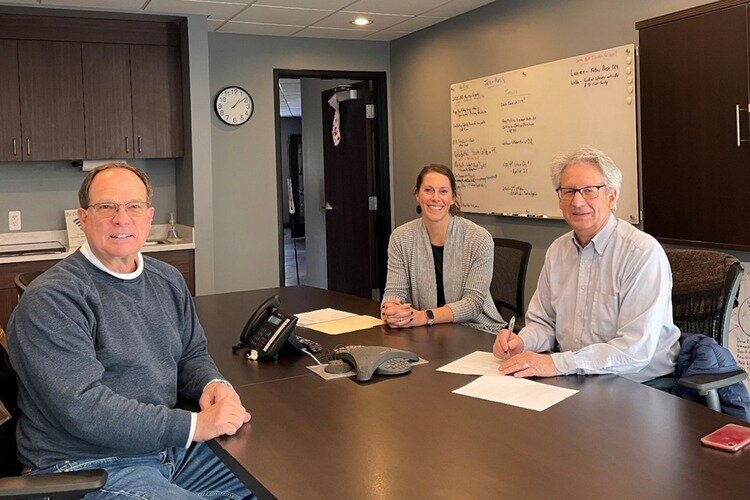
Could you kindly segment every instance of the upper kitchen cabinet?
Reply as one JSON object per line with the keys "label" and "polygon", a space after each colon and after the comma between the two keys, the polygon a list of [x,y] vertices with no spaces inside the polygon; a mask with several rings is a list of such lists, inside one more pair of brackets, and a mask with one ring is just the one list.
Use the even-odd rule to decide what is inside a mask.
{"label": "upper kitchen cabinet", "polygon": [[130,75],[130,46],[121,44],[83,43],[82,47],[86,148],[86,159],[133,158],[135,140],[133,136]]}
{"label": "upper kitchen cabinet", "polygon": [[184,149],[182,74],[180,55],[180,25],[170,22],[0,14],[0,161],[20,161],[181,157]]}
{"label": "upper kitchen cabinet", "polygon": [[87,159],[179,157],[183,155],[183,130],[180,58],[178,48],[172,46],[83,43],[82,47]]}
{"label": "upper kitchen cabinet", "polygon": [[0,40],[0,110],[2,110],[2,119],[0,119],[0,161],[21,161],[22,157],[18,76],[17,41],[13,40]]}
{"label": "upper kitchen cabinet", "polygon": [[[644,230],[664,243],[750,251],[750,226],[746,223],[750,208],[750,156],[748,103],[750,99],[749,4],[736,2],[716,2],[637,23],[639,34],[641,140]],[[721,210],[707,209],[706,200],[712,200]]]}
{"label": "upper kitchen cabinet", "polygon": [[172,46],[140,45],[131,45],[131,71],[133,128],[136,139],[135,158],[179,157],[183,155],[183,131],[181,70],[179,48]]}
{"label": "upper kitchen cabinet", "polygon": [[20,98],[23,158],[30,161],[51,160],[72,160],[84,158],[85,152],[81,44],[73,42],[41,41],[19,40],[18,45],[19,90]]}

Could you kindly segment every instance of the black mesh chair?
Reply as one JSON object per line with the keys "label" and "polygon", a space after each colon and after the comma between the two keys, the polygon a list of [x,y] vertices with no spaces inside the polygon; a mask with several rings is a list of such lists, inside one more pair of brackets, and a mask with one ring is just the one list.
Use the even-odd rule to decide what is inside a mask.
{"label": "black mesh chair", "polygon": [[107,477],[106,471],[101,469],[53,474],[45,474],[24,476],[20,475],[21,466],[16,457],[15,427],[18,416],[18,407],[16,402],[18,391],[15,373],[10,363],[4,331],[0,327],[0,499],[24,499],[37,498],[70,499],[83,497],[86,493],[100,489],[105,484]]}
{"label": "black mesh chair", "polygon": [[[673,282],[672,300],[674,324],[681,329],[681,341],[694,334],[702,334],[714,338],[719,345],[728,347],[729,329],[732,311],[737,305],[740,282],[743,274],[743,269],[739,261],[731,255],[715,251],[684,249],[665,250],[672,270]],[[719,374],[696,375],[679,379],[677,383],[705,397],[707,406],[720,412],[718,389],[747,379],[747,373],[740,369],[732,372]]]}
{"label": "black mesh chair", "polygon": [[508,320],[512,316],[516,316],[516,331],[520,330],[524,323],[525,306],[524,298],[525,277],[532,244],[518,240],[499,238],[494,238],[494,259],[493,274],[490,286],[490,292],[497,308],[504,319]]}
{"label": "black mesh chair", "polygon": [[19,297],[23,294],[29,284],[36,278],[41,275],[45,271],[30,271],[15,275],[14,279],[14,283]]}
{"label": "black mesh chair", "polygon": [[675,249],[677,250],[665,250],[672,270],[673,282],[672,300],[674,322],[685,335],[699,333],[712,337],[721,345],[727,348],[729,329],[732,311],[737,305],[739,288],[743,273],[743,269],[739,261],[731,255],[715,251],[703,250]]}

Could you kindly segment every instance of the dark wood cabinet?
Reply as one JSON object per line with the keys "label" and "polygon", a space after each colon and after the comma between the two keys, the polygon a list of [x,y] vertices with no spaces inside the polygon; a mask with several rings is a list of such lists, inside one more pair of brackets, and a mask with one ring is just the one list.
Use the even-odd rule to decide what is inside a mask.
{"label": "dark wood cabinet", "polygon": [[750,210],[750,128],[748,108],[750,85],[748,78],[748,5],[737,2],[719,2],[715,4],[638,23],[640,60],[641,135],[644,223],[645,230],[664,242],[708,246],[742,250],[750,249],[750,226],[745,222]]}
{"label": "dark wood cabinet", "polygon": [[17,46],[17,40],[0,40],[0,117],[0,161],[22,161],[19,95]]}
{"label": "dark wood cabinet", "polygon": [[183,276],[191,294],[195,296],[195,261],[194,250],[188,249],[184,250],[177,250],[161,252],[151,252],[144,254],[157,259],[158,259],[171,265],[179,270]]}
{"label": "dark wood cabinet", "polygon": [[133,158],[134,142],[132,122],[130,71],[130,50],[128,44],[82,43],[83,90],[85,113],[86,159]]}
{"label": "dark wood cabinet", "polygon": [[[19,273],[35,271],[44,271],[56,264],[59,260],[48,260],[46,261],[36,261],[0,264],[0,327],[6,329],[11,314],[18,302],[18,297],[13,278]],[[191,294],[195,296],[194,250],[190,249],[156,252],[149,252],[144,254],[168,263],[177,268],[184,277]]]}
{"label": "dark wood cabinet", "polygon": [[124,158],[147,158],[178,157],[183,155],[183,132],[180,58],[178,48],[169,46],[84,43],[82,47],[86,136],[86,159]]}
{"label": "dark wood cabinet", "polygon": [[16,306],[18,302],[18,295],[14,283],[14,277],[20,273],[36,271],[43,271],[48,269],[58,262],[57,260],[48,260],[44,261],[22,262],[6,264],[0,264],[0,327],[7,330],[8,321],[13,310]]}
{"label": "dark wood cabinet", "polygon": [[131,71],[133,122],[133,128],[136,139],[135,158],[179,157],[183,155],[183,127],[181,70],[179,48],[173,46],[131,45]]}
{"label": "dark wood cabinet", "polygon": [[20,40],[18,45],[19,81],[23,156],[24,160],[38,161],[43,160],[72,160],[85,158],[85,147],[81,49],[81,44],[76,42],[34,41]]}
{"label": "dark wood cabinet", "polygon": [[179,157],[184,155],[181,51],[179,23],[0,14],[0,161],[23,161]]}

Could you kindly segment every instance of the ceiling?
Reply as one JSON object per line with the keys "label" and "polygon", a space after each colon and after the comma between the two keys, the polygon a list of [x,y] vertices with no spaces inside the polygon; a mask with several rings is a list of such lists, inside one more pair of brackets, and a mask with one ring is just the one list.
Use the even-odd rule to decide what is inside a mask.
{"label": "ceiling", "polygon": [[[222,33],[380,41],[390,41],[425,28],[492,2],[494,0],[220,0],[0,0],[3,3],[31,6],[37,5],[63,8],[72,7],[124,11],[138,11],[155,13],[207,15],[209,31]],[[282,117],[301,117],[300,81],[295,79],[283,79],[279,81],[280,113]],[[372,24],[360,27],[350,23],[358,15],[373,20]]]}
{"label": "ceiling", "polygon": [[[135,11],[163,13],[207,15],[210,30],[221,33],[385,41],[390,41],[487,4],[493,0],[220,0],[0,0],[4,3],[30,5]],[[374,22],[362,27],[352,26],[351,21],[361,14]]]}

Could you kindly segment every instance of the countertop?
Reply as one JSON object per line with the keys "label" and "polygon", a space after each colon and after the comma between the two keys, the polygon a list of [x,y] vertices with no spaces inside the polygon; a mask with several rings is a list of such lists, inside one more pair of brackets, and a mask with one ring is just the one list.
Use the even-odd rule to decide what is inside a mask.
{"label": "countertop", "polygon": [[[49,231],[6,233],[0,233],[0,245],[52,241],[58,241],[66,248],[65,252],[0,257],[0,264],[52,260],[60,260],[72,254],[78,247],[68,247],[68,237],[66,229]],[[143,253],[183,250],[195,249],[194,234],[193,227],[177,225],[178,234],[182,237],[182,241],[175,243],[150,243],[166,241],[166,236],[170,226],[166,224],[158,224],[152,226],[147,243],[142,249]]]}

